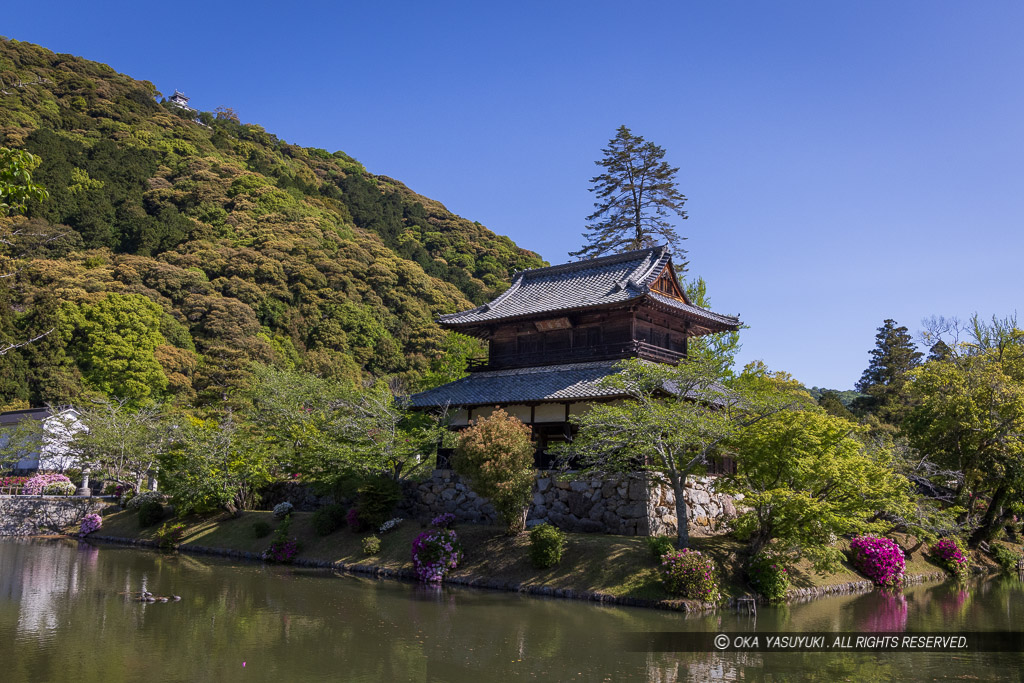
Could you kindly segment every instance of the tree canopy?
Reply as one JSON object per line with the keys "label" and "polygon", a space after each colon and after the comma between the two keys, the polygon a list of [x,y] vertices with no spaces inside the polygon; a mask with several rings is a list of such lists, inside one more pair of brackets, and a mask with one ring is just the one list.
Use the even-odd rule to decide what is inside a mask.
{"label": "tree canopy", "polygon": [[686,265],[681,241],[685,239],[678,234],[669,218],[687,219],[687,214],[683,207],[687,198],[677,189],[676,175],[679,169],[664,162],[664,148],[635,135],[623,124],[604,150],[603,158],[595,162],[604,171],[592,178],[590,191],[595,194],[594,212],[587,217],[586,244],[580,250],[569,254],[581,259],[638,249],[665,243],[672,247],[678,272],[684,272]]}
{"label": "tree canopy", "polygon": [[905,402],[902,395],[902,389],[908,372],[919,365],[923,355],[916,347],[906,327],[898,325],[893,319],[886,319],[877,331],[875,346],[870,352],[870,361],[855,388],[866,395],[857,399],[854,405],[857,409],[877,415],[882,421],[897,424],[905,413]]}

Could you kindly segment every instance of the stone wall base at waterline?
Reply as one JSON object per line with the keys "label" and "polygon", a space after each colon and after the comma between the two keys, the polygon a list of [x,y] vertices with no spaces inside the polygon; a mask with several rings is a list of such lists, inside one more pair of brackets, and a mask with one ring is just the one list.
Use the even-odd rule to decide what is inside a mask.
{"label": "stone wall base at waterline", "polygon": [[[654,481],[650,475],[641,473],[603,478],[562,479],[549,472],[537,472],[527,520],[528,525],[546,522],[570,532],[649,536],[677,534],[677,525],[674,492],[670,486]],[[497,524],[497,516],[489,501],[476,493],[451,470],[435,470],[429,480],[405,483],[404,513],[424,520],[447,511],[463,522]],[[698,477],[690,476],[684,487],[689,530],[705,534],[717,532],[736,514],[735,498],[715,491],[715,477]]]}
{"label": "stone wall base at waterline", "polygon": [[31,536],[46,532],[59,531],[69,526],[80,524],[85,515],[92,512],[98,512],[110,504],[110,500],[92,497],[46,496],[22,496],[0,496],[0,536]]}

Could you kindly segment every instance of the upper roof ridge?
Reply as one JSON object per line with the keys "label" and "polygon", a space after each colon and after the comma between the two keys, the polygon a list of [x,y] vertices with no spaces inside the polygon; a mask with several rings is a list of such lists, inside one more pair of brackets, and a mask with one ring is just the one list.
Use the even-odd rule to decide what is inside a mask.
{"label": "upper roof ridge", "polygon": [[667,252],[667,245],[660,245],[607,256],[589,259],[585,259],[557,265],[524,270],[516,273],[516,277],[535,277],[561,274],[569,272],[599,268],[618,263],[641,259],[645,254],[648,258],[656,252]]}

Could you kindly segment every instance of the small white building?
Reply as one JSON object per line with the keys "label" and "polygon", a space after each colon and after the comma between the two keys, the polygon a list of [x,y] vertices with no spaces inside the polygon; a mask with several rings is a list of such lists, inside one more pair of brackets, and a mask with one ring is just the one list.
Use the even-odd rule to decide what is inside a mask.
{"label": "small white building", "polygon": [[196,111],[189,106],[189,98],[181,92],[177,90],[175,90],[173,95],[167,100],[173,105],[189,111]]}
{"label": "small white building", "polygon": [[[50,472],[61,472],[79,466],[79,458],[73,443],[75,434],[88,428],[79,420],[80,414],[73,408],[53,408],[45,407],[0,413],[0,449],[16,452],[20,457],[12,468],[19,473]],[[15,438],[17,443],[10,443]]]}

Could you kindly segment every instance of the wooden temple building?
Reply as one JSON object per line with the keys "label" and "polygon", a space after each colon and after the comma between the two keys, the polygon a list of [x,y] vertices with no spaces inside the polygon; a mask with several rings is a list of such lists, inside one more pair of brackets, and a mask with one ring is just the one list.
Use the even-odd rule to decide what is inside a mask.
{"label": "wooden temple building", "polygon": [[489,348],[488,359],[471,362],[468,377],[411,396],[411,406],[418,409],[445,408],[456,410],[452,427],[458,429],[500,407],[532,427],[539,468],[551,465],[546,450],[551,444],[571,438],[570,416],[586,410],[589,404],[622,398],[600,384],[601,379],[616,372],[615,364],[626,357],[675,364],[686,358],[689,338],[739,329],[740,321],[735,317],[717,314],[692,304],[679,285],[667,246],[661,246],[516,273],[509,289],[488,304],[438,318],[442,327],[485,340]]}

